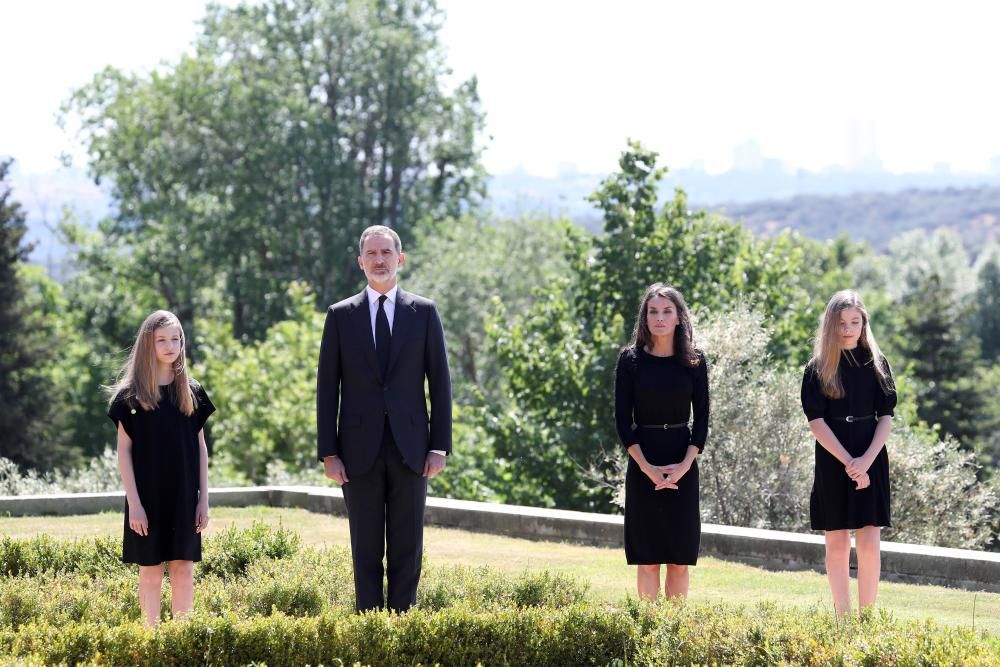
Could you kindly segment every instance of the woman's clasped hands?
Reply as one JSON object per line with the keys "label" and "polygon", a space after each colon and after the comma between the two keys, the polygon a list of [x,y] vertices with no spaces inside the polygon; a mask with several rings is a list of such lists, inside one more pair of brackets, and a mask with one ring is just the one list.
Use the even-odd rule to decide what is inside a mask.
{"label": "woman's clasped hands", "polygon": [[678,489],[677,484],[690,468],[690,464],[683,461],[678,463],[660,466],[647,463],[642,470],[653,483],[656,490],[669,489]]}
{"label": "woman's clasped hands", "polygon": [[845,472],[857,485],[856,490],[864,490],[870,486],[870,478],[868,474],[868,470],[873,462],[866,457],[863,456],[849,459],[845,464]]}

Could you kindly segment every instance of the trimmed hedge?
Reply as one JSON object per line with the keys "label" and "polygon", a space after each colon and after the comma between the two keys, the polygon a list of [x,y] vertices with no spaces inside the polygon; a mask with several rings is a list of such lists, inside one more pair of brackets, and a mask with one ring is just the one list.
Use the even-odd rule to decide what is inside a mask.
{"label": "trimmed hedge", "polygon": [[880,613],[859,621],[838,623],[827,612],[787,612],[766,605],[750,609],[721,606],[667,604],[654,607],[631,603],[620,609],[578,603],[557,609],[537,607],[476,611],[462,605],[438,611],[416,609],[400,617],[383,612],[360,615],[330,612],[300,619],[280,614],[242,619],[233,614],[218,616],[195,614],[182,621],[166,623],[153,632],[134,622],[116,626],[82,622],[59,626],[35,622],[17,630],[0,630],[0,650],[8,656],[45,663],[132,665],[237,665],[265,662],[269,665],[338,664],[406,665],[504,665],[791,664],[814,665],[1000,665],[1000,642],[971,630],[939,628],[929,623],[902,623]]}
{"label": "trimmed hedge", "polygon": [[[0,539],[0,576],[35,576],[77,573],[93,577],[122,572],[136,571],[136,566],[122,563],[122,538],[106,537],[76,540],[56,540],[44,534],[27,540],[18,540],[7,537]],[[229,528],[203,541],[203,559],[196,569],[196,576],[243,576],[251,564],[264,560],[276,560],[290,557],[299,550],[301,541],[298,535],[282,527],[275,529],[260,521],[255,521],[249,529]]]}
{"label": "trimmed hedge", "polygon": [[[231,530],[205,541],[206,565],[199,568],[195,613],[182,620],[164,622],[154,632],[142,626],[136,596],[136,569],[119,564],[115,540],[60,542],[45,538],[0,543],[0,665],[57,664],[135,665],[352,664],[391,665],[516,665],[803,664],[1000,665],[1000,639],[973,630],[899,621],[884,612],[838,623],[827,610],[799,611],[766,604],[751,608],[728,605],[667,604],[649,605],[628,599],[618,606],[593,602],[581,581],[543,572],[513,576],[483,568],[426,566],[418,594],[418,608],[399,617],[385,612],[354,615],[350,553],[341,547],[322,550],[301,547],[295,534],[261,525],[242,531]],[[170,597],[164,596],[164,619]]]}

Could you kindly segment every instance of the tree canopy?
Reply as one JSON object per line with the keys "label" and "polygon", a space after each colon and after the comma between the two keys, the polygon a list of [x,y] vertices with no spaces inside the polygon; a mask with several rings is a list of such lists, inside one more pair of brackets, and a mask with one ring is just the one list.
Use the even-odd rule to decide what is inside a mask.
{"label": "tree canopy", "polygon": [[456,214],[477,202],[483,182],[476,137],[483,123],[475,78],[445,91],[448,71],[438,39],[442,16],[430,0],[271,0],[258,4],[211,8],[194,53],[145,77],[107,68],[71,98],[65,113],[79,115],[94,177],[111,180],[117,212],[107,230],[109,244],[122,239],[131,247],[135,281],[149,287],[188,324],[206,303],[199,290],[222,276],[235,335],[258,338],[287,311],[286,286],[293,280],[304,280],[321,303],[329,303],[360,284],[353,263],[357,236],[369,224],[388,224],[406,236],[421,217]]}

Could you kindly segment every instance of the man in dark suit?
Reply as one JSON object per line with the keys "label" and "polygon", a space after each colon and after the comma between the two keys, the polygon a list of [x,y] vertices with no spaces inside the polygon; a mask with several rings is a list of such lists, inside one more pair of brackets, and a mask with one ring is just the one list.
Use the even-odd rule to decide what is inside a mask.
{"label": "man in dark suit", "polygon": [[388,227],[374,226],[364,230],[359,243],[359,265],[369,281],[363,292],[329,307],[320,349],[317,389],[318,458],[323,462],[326,476],[342,485],[349,518],[357,611],[383,607],[383,555],[387,556],[388,608],[402,612],[414,605],[421,568],[423,527],[427,480],[442,471],[451,448],[451,385],[442,323],[432,301],[397,288],[397,270],[405,260],[398,235]]}

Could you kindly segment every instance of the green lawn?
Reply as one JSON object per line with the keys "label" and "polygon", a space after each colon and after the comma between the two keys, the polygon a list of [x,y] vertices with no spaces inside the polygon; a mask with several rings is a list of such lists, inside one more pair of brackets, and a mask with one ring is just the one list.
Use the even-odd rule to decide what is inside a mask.
{"label": "green lawn", "polygon": [[[613,602],[634,591],[634,569],[624,563],[624,553],[619,549],[581,546],[573,544],[534,541],[431,527],[425,531],[425,550],[430,564],[486,565],[503,571],[544,570],[569,574],[588,581],[596,597]],[[752,604],[766,599],[785,606],[807,607],[818,605],[832,607],[824,576],[811,572],[775,572],[705,557],[692,571],[690,598],[695,601]],[[885,582],[880,590],[880,605],[900,618],[933,619],[941,624],[972,626],[975,605],[975,626],[1000,635],[1000,594],[977,593],[934,586],[921,586]],[[230,526],[247,527],[259,519],[273,526],[281,525],[298,533],[305,544],[349,546],[347,520],[297,509],[257,507],[248,509],[214,508],[208,535]],[[118,512],[96,515],[60,517],[0,518],[0,536],[24,538],[43,533],[59,538],[74,538],[120,534],[124,520]]]}

